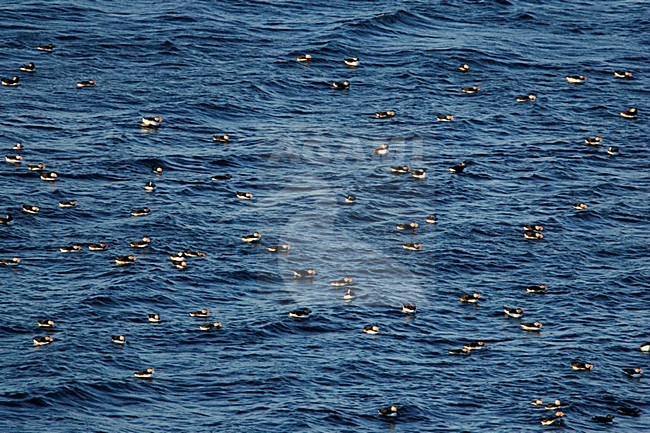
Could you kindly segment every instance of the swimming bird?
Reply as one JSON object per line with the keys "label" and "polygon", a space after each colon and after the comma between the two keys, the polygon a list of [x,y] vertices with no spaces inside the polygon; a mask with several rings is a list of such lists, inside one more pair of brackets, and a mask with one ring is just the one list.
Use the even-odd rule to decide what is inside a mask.
{"label": "swimming bird", "polygon": [[238,199],[249,200],[253,198],[253,194],[249,192],[245,192],[237,191],[236,194],[236,196]]}
{"label": "swimming bird", "polygon": [[333,286],[340,287],[345,286],[351,283],[352,282],[352,278],[348,277],[344,277],[344,278],[337,280],[332,281],[330,284]]}
{"label": "swimming bird", "polygon": [[126,342],[126,338],[124,335],[120,335],[118,336],[112,336],[111,339],[113,343],[118,344],[125,344]]}
{"label": "swimming bird", "polygon": [[294,318],[308,318],[309,316],[312,312],[309,308],[302,308],[295,310],[291,311],[288,313],[289,317]]}
{"label": "swimming bird", "polygon": [[96,85],[96,81],[94,80],[83,80],[85,81],[80,81],[76,83],[76,87],[78,88],[91,87]]}
{"label": "swimming bird", "polygon": [[350,204],[356,202],[356,197],[353,195],[346,195],[346,197],[344,199],[346,203]]}
{"label": "swimming bird", "polygon": [[131,211],[131,216],[137,217],[138,216],[145,216],[150,214],[151,212],[151,210],[149,208],[145,207],[146,208],[136,209]]}
{"label": "swimming bird", "polygon": [[162,174],[164,170],[162,166],[154,165],[151,168],[152,172],[153,172],[159,175]]}
{"label": "swimming bird", "polygon": [[453,166],[449,168],[450,173],[455,174],[457,174],[462,173],[467,166],[467,163],[465,162],[461,162],[460,164]]}
{"label": "swimming bird", "polygon": [[141,118],[142,122],[141,126],[144,127],[150,127],[152,128],[159,127],[162,122],[163,122],[163,118],[158,116],[154,117],[143,117]]}
{"label": "swimming bird", "polygon": [[537,231],[539,232],[544,231],[544,227],[541,225],[527,225],[523,227],[524,232],[525,231]]}
{"label": "swimming bird", "polygon": [[646,353],[650,352],[650,342],[648,342],[640,345],[640,351],[642,352],[646,352]]}
{"label": "swimming bird", "polygon": [[335,89],[344,90],[349,88],[350,84],[350,82],[346,80],[346,81],[341,82],[335,81],[332,82],[332,87]]}
{"label": "swimming bird", "polygon": [[95,244],[92,244],[88,245],[88,249],[91,251],[104,251],[108,249],[108,247],[109,247],[107,243],[99,243]]}
{"label": "swimming bird", "polygon": [[206,257],[206,253],[202,251],[190,250],[185,250],[182,252],[185,257]]}
{"label": "swimming bird", "polygon": [[39,327],[49,328],[54,327],[55,323],[53,320],[47,319],[43,319],[45,320],[38,320],[37,323]]}
{"label": "swimming bird", "polygon": [[542,326],[542,322],[537,322],[529,323],[525,322],[520,324],[521,329],[525,331],[531,331],[533,332],[537,331],[541,331]]}
{"label": "swimming bird", "polygon": [[372,151],[375,153],[382,156],[387,154],[388,152],[388,144],[381,144],[381,145],[377,147]]}
{"label": "swimming bird", "polygon": [[221,329],[223,325],[222,324],[221,322],[213,322],[215,323],[211,323],[203,324],[199,325],[199,329],[203,331],[207,331],[217,329]]}
{"label": "swimming bird", "polygon": [[383,118],[391,118],[395,116],[395,112],[390,110],[388,111],[384,111],[376,112],[374,117],[382,119]]}
{"label": "swimming bird", "polygon": [[156,186],[155,182],[149,181],[143,187],[146,192],[152,192],[155,190]]}
{"label": "swimming bird", "polygon": [[602,142],[603,138],[600,136],[595,136],[593,137],[588,137],[584,139],[585,144],[594,146],[598,145]]}
{"label": "swimming bird", "polygon": [[627,375],[632,378],[637,378],[641,377],[641,376],[644,371],[640,368],[625,368],[621,370]]}
{"label": "swimming bird", "polygon": [[420,243],[404,243],[403,246],[404,249],[409,250],[413,250],[413,251],[422,249],[422,244]]}
{"label": "swimming bird", "polygon": [[454,349],[448,350],[448,353],[451,355],[468,355],[472,352],[470,351],[472,350],[463,348],[461,349]]}
{"label": "swimming bird", "polygon": [[398,413],[398,407],[395,405],[391,405],[390,407],[378,409],[379,414],[386,417],[396,417]]}
{"label": "swimming bird", "polygon": [[293,270],[294,279],[295,278],[309,278],[313,277],[317,275],[317,271],[314,269],[309,268],[311,269]]}
{"label": "swimming bird", "polygon": [[541,419],[540,421],[543,426],[553,425],[557,425],[561,423],[561,419],[565,414],[561,411],[556,411],[553,417]]}
{"label": "swimming bird", "polygon": [[516,97],[516,101],[519,102],[523,102],[534,101],[537,99],[537,95],[534,93],[530,93],[530,94],[523,96]]}
{"label": "swimming bird", "polygon": [[540,399],[535,399],[530,402],[530,405],[535,406],[541,406],[543,405],[543,401]]}
{"label": "swimming bird", "polygon": [[474,350],[479,350],[483,349],[487,347],[487,343],[484,341],[479,340],[471,343],[465,344],[462,348],[469,351]]}
{"label": "swimming bird", "polygon": [[22,150],[24,147],[22,143],[16,143],[13,147],[12,145],[12,150]]}
{"label": "swimming bird", "polygon": [[186,268],[188,264],[186,264],[188,263],[184,260],[180,261],[173,261],[172,264],[176,269],[178,269],[182,270]]}
{"label": "swimming bird", "polygon": [[259,242],[262,236],[260,232],[255,232],[249,235],[242,236],[242,241],[248,243],[254,243]]}
{"label": "swimming bird", "polygon": [[402,305],[401,312],[408,315],[414,315],[416,311],[416,305],[411,303],[406,303]]}
{"label": "swimming bird", "polygon": [[471,304],[477,303],[481,296],[479,293],[473,292],[475,293],[469,294],[461,294],[459,298],[461,303],[473,303]]}
{"label": "swimming bird", "polygon": [[424,179],[426,176],[427,169],[425,168],[421,168],[417,169],[414,169],[411,174],[412,176],[413,177],[417,179]]}
{"label": "swimming bird", "polygon": [[77,252],[82,250],[82,246],[80,245],[72,245],[68,246],[63,246],[59,248],[60,252],[65,253],[73,252]]}
{"label": "swimming bird", "polygon": [[525,239],[538,240],[542,239],[544,238],[543,234],[535,231],[524,231],[524,235],[523,235]]}
{"label": "swimming bird", "polygon": [[291,249],[291,245],[287,244],[283,244],[281,245],[276,245],[270,246],[266,249],[270,252],[287,252]]}
{"label": "swimming bird", "polygon": [[544,285],[538,285],[534,286],[529,286],[525,287],[526,292],[529,293],[546,293],[548,286]]}
{"label": "swimming bird", "polygon": [[309,63],[312,58],[313,57],[309,54],[304,54],[306,55],[298,55],[296,59],[298,62]]}
{"label": "swimming bird", "polygon": [[613,73],[616,78],[629,79],[633,78],[633,76],[632,72],[628,71],[614,71]]}
{"label": "swimming bird", "polygon": [[213,139],[214,141],[223,143],[227,143],[231,140],[230,139],[229,135],[213,135]]}
{"label": "swimming bird", "polygon": [[47,345],[53,342],[54,338],[50,336],[38,336],[34,338],[33,337],[33,342],[34,346],[40,346]]}
{"label": "swimming bird", "polygon": [[155,372],[156,371],[152,368],[148,368],[145,371],[135,372],[134,375],[136,378],[150,378]]}
{"label": "swimming bird", "polygon": [[17,265],[21,260],[20,258],[14,257],[15,258],[7,259],[0,259],[0,265],[4,266]]}
{"label": "swimming bird", "polygon": [[55,47],[55,45],[51,43],[50,43],[46,45],[38,45],[36,49],[40,51],[51,52],[52,52]]}
{"label": "swimming bird", "polygon": [[348,288],[343,296],[344,301],[345,300],[349,300],[354,299],[355,296],[352,290],[353,289]]}
{"label": "swimming bird", "polygon": [[416,222],[411,222],[409,223],[405,223],[397,224],[396,227],[397,230],[414,230],[419,227],[419,224]]}
{"label": "swimming bird", "polygon": [[78,205],[78,201],[76,200],[71,200],[69,201],[59,201],[59,206],[63,208],[68,208],[75,207]]}
{"label": "swimming bird", "polygon": [[577,210],[586,210],[588,207],[589,206],[585,203],[575,203],[574,205],[573,203],[573,208]]}
{"label": "swimming bird", "polygon": [[205,309],[205,308],[198,311],[193,311],[188,314],[192,317],[206,317],[211,313],[209,309]]}
{"label": "swimming bird", "polygon": [[16,77],[10,78],[2,77],[0,81],[3,86],[7,86],[12,87],[18,86],[20,81],[19,77],[15,76]]}
{"label": "swimming bird", "polygon": [[391,170],[393,173],[402,174],[408,173],[410,171],[410,167],[408,166],[391,166]]}
{"label": "swimming bird", "polygon": [[222,181],[229,180],[233,177],[229,174],[225,174],[223,175],[216,175],[211,177],[211,180],[216,181]]}
{"label": "swimming bird", "polygon": [[19,155],[10,155],[5,157],[5,161],[9,163],[15,164],[19,164],[22,162],[23,158],[23,156]]}
{"label": "swimming bird", "polygon": [[40,179],[44,181],[54,182],[58,180],[58,174],[55,172],[49,172],[47,173],[43,173],[40,175]]}
{"label": "swimming bird", "polygon": [[379,326],[377,325],[366,325],[363,332],[367,334],[373,335],[377,334],[379,330]]}
{"label": "swimming bird", "polygon": [[148,247],[151,241],[151,239],[150,238],[145,236],[140,241],[136,241],[130,242],[130,247],[143,249]]}
{"label": "swimming bird", "polygon": [[461,90],[462,93],[471,94],[473,94],[477,93],[480,89],[481,88],[477,85],[474,85],[470,87],[463,87]]}
{"label": "swimming bird", "polygon": [[430,224],[434,224],[437,222],[437,218],[436,215],[432,214],[428,216],[427,217],[425,221]]}
{"label": "swimming bird", "polygon": [[4,217],[0,217],[0,224],[8,224],[14,220],[13,216],[10,214],[6,214],[6,216]]}
{"label": "swimming bird", "polygon": [[184,260],[184,256],[185,257],[183,252],[179,252],[171,255],[169,257],[172,262],[181,262]]}
{"label": "swimming bird", "polygon": [[40,211],[40,207],[37,206],[24,204],[23,206],[22,204],[22,210],[26,213],[34,215],[38,213]]}
{"label": "swimming bird", "polygon": [[438,116],[437,117],[437,121],[440,122],[450,122],[456,119],[455,118],[453,115],[440,115]]}
{"label": "swimming bird", "polygon": [[119,256],[114,259],[116,264],[121,266],[124,265],[130,265],[136,262],[137,259],[136,256],[130,255],[128,256]]}
{"label": "swimming bird", "polygon": [[553,403],[549,404],[544,407],[547,410],[556,410],[560,408],[561,406],[561,402],[559,399],[555,399]]}
{"label": "swimming bird", "polygon": [[28,170],[33,171],[38,171],[42,170],[46,168],[46,165],[43,163],[37,163],[39,164],[29,165],[28,166]]}
{"label": "swimming bird", "polygon": [[470,66],[467,64],[463,64],[459,66],[458,70],[461,72],[468,72],[470,70]]}
{"label": "swimming bird", "polygon": [[575,371],[592,371],[594,367],[594,365],[593,364],[576,361],[572,363],[572,369]]}
{"label": "swimming bird", "polygon": [[636,108],[633,107],[628,110],[623,110],[625,111],[620,112],[620,116],[626,118],[632,119],[636,119],[637,117],[637,108]]}
{"label": "swimming bird", "polygon": [[615,417],[613,415],[609,414],[605,416],[594,416],[592,417],[592,421],[599,423],[612,423]]}
{"label": "swimming bird", "polygon": [[514,318],[520,318],[525,312],[525,310],[521,308],[510,308],[505,306],[504,305],[503,310],[507,317],[508,316]]}
{"label": "swimming bird", "polygon": [[152,323],[157,323],[161,321],[160,315],[156,313],[151,313],[153,314],[148,314],[148,321]]}
{"label": "swimming bird", "polygon": [[618,155],[619,153],[619,148],[615,146],[609,146],[606,152],[609,155]]}
{"label": "swimming bird", "polygon": [[583,75],[571,75],[566,77],[567,82],[573,84],[582,83],[587,80],[587,77]]}
{"label": "swimming bird", "polygon": [[360,62],[358,57],[354,57],[352,58],[348,58],[344,59],[345,66],[346,65],[352,67],[356,67],[360,64],[358,63]]}
{"label": "swimming bird", "polygon": [[20,66],[20,70],[26,72],[31,72],[35,71],[35,64],[32,62],[28,64],[24,64]]}

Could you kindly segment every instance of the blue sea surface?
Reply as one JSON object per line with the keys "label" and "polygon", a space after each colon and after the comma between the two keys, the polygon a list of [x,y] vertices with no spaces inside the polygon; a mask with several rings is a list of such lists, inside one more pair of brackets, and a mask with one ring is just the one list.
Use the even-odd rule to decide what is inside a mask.
{"label": "blue sea surface", "polygon": [[[538,432],[650,432],[650,354],[638,350],[650,337],[650,151],[649,145],[650,9],[648,1],[382,0],[172,1],[1,1],[0,6],[0,77],[20,77],[20,86],[0,88],[0,147],[6,155],[23,155],[22,164],[0,163],[0,215],[13,214],[14,222],[0,226],[0,259],[21,258],[17,265],[0,266],[0,432]],[[540,420],[554,414],[528,404],[536,398],[562,401],[563,427],[542,427]],[[174,269],[168,255],[185,250],[205,251],[206,257],[188,257],[186,270]],[[392,164],[428,169],[425,180],[390,172]],[[447,353],[475,340],[487,341],[487,347],[462,357]],[[60,177],[47,183],[26,166],[43,162]],[[524,240],[523,225],[544,225],[543,240]],[[141,128],[142,116],[163,116],[160,128]],[[303,307],[313,310],[308,319],[289,318],[288,311]],[[460,294],[480,292],[478,305],[460,304]],[[152,238],[149,248],[137,251],[128,244],[145,236]],[[636,367],[648,371],[639,379],[628,378],[620,369]],[[519,323],[542,321],[542,332],[524,332]],[[521,320],[505,316],[503,306],[524,308]],[[595,364],[592,372],[572,371],[574,360]],[[294,279],[293,270],[315,268],[312,279]],[[136,255],[132,266],[115,266],[115,256]],[[397,404],[398,417],[382,417],[377,409]],[[525,286],[547,284],[547,294],[527,294]],[[222,321],[221,330],[200,331],[199,323]],[[609,427],[593,422],[592,416],[616,415]],[[242,243],[241,236],[261,232],[260,244]],[[33,337],[54,336],[53,344],[34,347]],[[637,418],[617,413],[621,406],[641,409]],[[619,112],[637,106],[638,119],[621,118]],[[290,252],[270,253],[268,246],[290,243]],[[154,368],[152,379],[136,379],[133,372]],[[397,231],[396,223],[419,222],[416,230]],[[60,246],[82,244],[83,251],[62,254]],[[208,319],[189,317],[189,311],[211,309]],[[586,75],[584,84],[568,84],[566,75]],[[417,304],[415,316],[401,313],[403,303]],[[107,242],[107,251],[88,251],[87,244]],[[345,276],[354,280],[348,288],[329,284]],[[451,174],[448,167],[467,161],[463,174]],[[22,204],[40,206],[38,215],[23,213]],[[395,118],[377,119],[374,112],[395,110]],[[632,71],[633,79],[616,79],[614,70]],[[332,81],[350,81],[348,90],[334,90]],[[359,67],[346,67],[343,58],[360,57]],[[127,345],[112,344],[111,335],[126,335]],[[53,329],[38,328],[41,318],[56,321]],[[602,135],[599,146],[586,146],[584,139]],[[364,325],[379,325],[378,335],[364,334]],[[534,92],[536,101],[516,102],[514,98]],[[59,208],[62,200],[78,200],[77,208]],[[130,212],[149,207],[152,214],[134,218]],[[422,243],[421,251],[404,250],[403,243]],[[77,81],[93,79],[95,87],[76,88]],[[35,72],[18,71],[21,64],[35,62]],[[481,86],[477,94],[460,93],[461,87]],[[51,54],[35,48],[50,42],[56,46]],[[237,199],[236,191],[252,192],[252,200]],[[162,316],[159,325],[146,321],[153,312]],[[453,122],[436,122],[439,115],[454,115]],[[150,180],[158,187],[150,194],[142,188]],[[312,54],[309,63],[296,62],[296,56]],[[212,176],[225,174],[233,179],[213,182]],[[388,143],[387,156],[372,150]],[[610,145],[621,149],[618,155],[606,154]],[[436,224],[424,223],[430,213],[438,217]],[[228,145],[212,140],[229,134]],[[572,205],[582,202],[589,207],[579,212]],[[343,299],[349,287],[356,297]]]}

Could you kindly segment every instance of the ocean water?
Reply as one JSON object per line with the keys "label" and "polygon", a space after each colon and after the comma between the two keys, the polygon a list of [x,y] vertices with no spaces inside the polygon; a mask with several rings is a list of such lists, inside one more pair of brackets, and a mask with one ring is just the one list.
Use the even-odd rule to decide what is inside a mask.
{"label": "ocean water", "polygon": [[[604,431],[591,416],[615,414],[608,431],[650,431],[650,376],[630,380],[620,369],[636,366],[650,371],[650,357],[638,350],[650,337],[650,161],[648,156],[649,8],[647,1],[173,1],[10,1],[0,3],[0,76],[21,78],[19,87],[0,87],[0,144],[6,155],[22,154],[22,165],[0,164],[0,212],[14,215],[13,223],[0,226],[0,258],[21,257],[18,266],[1,266],[0,353],[0,432],[383,432],[485,432],[558,430],[539,423],[553,412],[531,408],[531,399],[562,400],[565,432]],[[205,258],[188,258],[186,270],[174,269],[167,256],[186,249],[206,251]],[[391,164],[428,168],[425,180],[390,173]],[[447,351],[476,340],[486,340],[488,347],[466,356],[450,356]],[[58,182],[44,182],[26,166],[42,162],[61,176]],[[524,240],[522,225],[543,224],[543,241]],[[344,288],[330,286],[330,280],[351,277],[355,299],[343,300]],[[161,128],[140,128],[141,116],[163,116]],[[476,306],[460,304],[458,295],[477,291],[482,297]],[[286,313],[302,306],[314,311],[307,320],[291,319]],[[312,280],[294,280],[293,269],[316,268]],[[148,250],[132,250],[128,244],[145,236],[153,238]],[[522,320],[505,317],[502,306],[525,308]],[[572,372],[573,360],[595,363],[593,372]],[[239,238],[256,230],[263,235],[260,245],[246,244]],[[381,417],[377,410],[395,403],[400,409],[396,418]],[[136,254],[133,266],[114,266],[115,256]],[[276,243],[292,244],[289,253],[272,254],[265,248]],[[541,333],[522,332],[521,322],[543,322]],[[222,321],[221,331],[201,332],[199,323]],[[53,335],[50,346],[33,347],[32,337]],[[548,284],[548,294],[528,294],[525,286]],[[151,367],[157,371],[151,379],[136,379],[133,373]],[[210,319],[189,318],[189,311],[212,309]],[[419,222],[416,231],[398,232],[396,223]],[[620,406],[640,408],[638,418],[617,413]],[[618,112],[638,106],[638,119],[623,119]],[[587,75],[584,84],[568,85],[565,75]],[[450,175],[448,167],[467,160],[465,173]],[[83,252],[60,253],[59,246],[83,244]],[[145,206],[153,211],[146,217],[130,217],[130,211]],[[399,312],[405,302],[418,305],[414,317]],[[536,92],[538,100],[519,104],[515,96]],[[632,80],[615,79],[613,70],[632,70]],[[395,110],[393,119],[374,119],[375,111]],[[23,203],[41,207],[37,216],[21,212]],[[108,251],[91,252],[87,244],[108,242]],[[39,318],[57,322],[52,331],[37,327]],[[76,89],[76,81],[96,79],[96,87]],[[422,242],[421,252],[402,249],[404,242]],[[332,90],[333,80],[351,82],[349,90]],[[584,145],[585,137],[603,136],[601,146]],[[60,209],[60,200],[78,200],[77,208]],[[461,94],[460,87],[480,85],[476,95]],[[348,68],[342,59],[359,56],[360,66]],[[123,348],[110,342],[119,333],[128,337]],[[375,336],[362,333],[368,323],[381,327]],[[237,200],[235,191],[253,192],[253,200]],[[37,44],[56,44],[52,53],[36,51]],[[19,72],[20,64],[35,62],[34,73]],[[215,143],[213,134],[229,134],[229,144]],[[385,157],[372,153],[381,143],[390,145]],[[454,122],[436,122],[437,115],[454,114]],[[161,314],[161,324],[147,323],[151,312]],[[308,65],[295,60],[306,52],[314,57]],[[216,174],[232,174],[231,181],[211,181]],[[157,183],[153,194],[142,190],[148,180]],[[620,155],[607,155],[608,146],[620,147]],[[575,202],[587,202],[588,210],[575,211]],[[437,214],[437,224],[424,223],[428,214]],[[21,153],[10,150],[17,141],[25,144]],[[151,171],[152,164],[165,168],[160,176]],[[348,193],[358,197],[352,205],[343,200]],[[464,62],[472,67],[466,74],[457,70]]]}

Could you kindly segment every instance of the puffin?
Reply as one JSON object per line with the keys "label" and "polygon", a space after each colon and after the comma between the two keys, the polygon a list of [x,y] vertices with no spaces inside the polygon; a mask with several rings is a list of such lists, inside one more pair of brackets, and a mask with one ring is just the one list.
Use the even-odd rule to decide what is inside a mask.
{"label": "puffin", "polygon": [[643,352],[647,353],[650,352],[650,342],[647,342],[640,345],[640,351]]}
{"label": "puffin", "polygon": [[544,227],[541,225],[526,225],[522,227],[524,231],[535,231],[539,232],[544,231]]}
{"label": "puffin", "polygon": [[183,252],[179,252],[177,253],[171,254],[169,257],[172,262],[180,262],[184,261],[184,258],[185,256]]}
{"label": "puffin", "polygon": [[521,308],[511,308],[504,306],[503,309],[505,315],[514,318],[520,318],[525,312],[525,310]]}
{"label": "puffin", "polygon": [[120,335],[118,336],[113,336],[111,337],[111,341],[116,344],[125,344],[126,342],[126,338],[124,335]]}
{"label": "puffin", "polygon": [[346,197],[344,199],[345,203],[351,204],[355,202],[356,202],[356,197],[353,195],[346,195]]}
{"label": "puffin", "polygon": [[618,155],[619,153],[619,148],[615,146],[611,146],[607,149],[606,153],[611,156]]}
{"label": "puffin", "polygon": [[151,212],[151,210],[149,208],[145,207],[146,208],[136,209],[131,211],[131,216],[137,217],[138,216],[145,216],[150,214]]}
{"label": "puffin", "polygon": [[589,206],[585,203],[575,203],[574,205],[573,203],[573,208],[577,210],[586,210],[588,207]]}
{"label": "puffin", "polygon": [[7,259],[0,259],[0,265],[4,266],[17,265],[21,260],[20,258],[14,257],[15,258]]}
{"label": "puffin", "polygon": [[419,224],[416,222],[411,222],[409,223],[405,223],[397,224],[396,227],[397,230],[413,230],[419,227]]}
{"label": "puffin", "polygon": [[437,116],[437,121],[440,122],[450,122],[455,120],[455,117],[452,115],[441,115]]}
{"label": "puffin", "polygon": [[12,78],[8,78],[4,77],[0,80],[2,85],[5,86],[13,87],[18,86],[20,81],[19,77],[16,76]]}
{"label": "puffin", "polygon": [[47,173],[43,173],[40,175],[40,179],[44,181],[54,182],[58,180],[58,174],[55,172],[49,172]]}
{"label": "puffin", "polygon": [[114,259],[116,265],[121,266],[126,265],[130,265],[136,262],[137,259],[136,256],[131,255],[129,256],[119,256]]}
{"label": "puffin", "polygon": [[20,66],[20,70],[24,72],[34,72],[36,68],[34,63],[32,62],[28,63],[30,64],[24,64]]}
{"label": "puffin", "polygon": [[11,214],[6,214],[5,217],[0,217],[0,224],[8,224],[15,219],[13,217]]}
{"label": "puffin", "polygon": [[462,173],[467,166],[467,163],[465,162],[461,162],[460,164],[453,166],[449,168],[450,173],[454,174],[458,174]]}
{"label": "puffin", "polygon": [[46,45],[38,45],[36,49],[39,51],[50,52],[51,52],[54,50],[55,46],[54,44],[50,43]]}
{"label": "puffin", "polygon": [[363,332],[367,334],[374,335],[378,333],[379,331],[379,326],[377,325],[366,325],[364,328]]}
{"label": "puffin", "polygon": [[344,277],[344,278],[337,280],[332,281],[330,284],[331,285],[337,287],[342,287],[352,283],[352,278],[348,277]]}
{"label": "puffin", "polygon": [[604,139],[600,136],[595,136],[593,137],[588,137],[584,139],[585,144],[595,146],[599,145],[602,141]]}
{"label": "puffin", "polygon": [[153,314],[148,314],[148,322],[153,323],[159,323],[161,320],[160,315],[156,313],[151,313]]}
{"label": "puffin", "polygon": [[148,247],[151,241],[151,239],[150,238],[145,236],[140,241],[136,241],[130,242],[130,247],[143,249]]}
{"label": "puffin", "polygon": [[76,83],[76,86],[77,88],[92,87],[96,85],[96,81],[94,80],[83,80],[85,81],[80,81]]}
{"label": "puffin", "polygon": [[242,236],[242,241],[248,243],[255,243],[259,242],[262,236],[262,234],[258,232],[255,232],[249,235]]}
{"label": "puffin", "polygon": [[523,235],[525,239],[535,240],[539,240],[544,238],[544,235],[541,233],[534,231],[524,231],[524,233]]}
{"label": "puffin", "polygon": [[458,70],[461,72],[468,72],[470,70],[470,66],[467,64],[463,64],[459,66]]}
{"label": "puffin", "polygon": [[317,271],[314,269],[309,268],[311,269],[293,270],[294,279],[295,278],[309,278],[313,277],[317,275]]}
{"label": "puffin", "polygon": [[43,163],[37,163],[39,164],[28,165],[28,170],[33,171],[40,171],[45,169],[46,167],[47,166]]}
{"label": "puffin", "polygon": [[158,116],[154,117],[143,117],[141,118],[142,122],[141,126],[144,127],[154,128],[159,127],[162,122],[163,122],[163,118]]}
{"label": "puffin", "polygon": [[425,221],[430,224],[434,224],[437,222],[437,218],[436,215],[432,214],[428,216],[427,217]]}
{"label": "puffin", "polygon": [[164,170],[162,166],[154,165],[151,168],[152,172],[153,172],[159,175],[162,174]]}
{"label": "puffin", "polygon": [[477,303],[481,296],[479,293],[473,292],[475,293],[469,294],[461,294],[459,298],[461,303],[469,303],[473,304]]}
{"label": "puffin", "polygon": [[60,252],[65,253],[73,252],[77,252],[82,250],[82,246],[80,245],[72,245],[68,246],[63,246],[59,248]]}
{"label": "puffin", "polygon": [[372,151],[375,153],[382,156],[387,154],[388,152],[388,144],[381,144],[381,145],[377,147]]}
{"label": "puffin", "polygon": [[398,407],[395,405],[391,405],[390,407],[382,408],[378,409],[379,414],[386,417],[396,417],[398,413]]}
{"label": "puffin", "polygon": [[224,174],[222,175],[216,175],[211,177],[211,180],[214,181],[224,181],[229,180],[233,177],[229,174]]}
{"label": "puffin", "polygon": [[640,378],[644,371],[640,368],[625,368],[621,370],[627,375],[632,378]]}
{"label": "puffin", "polygon": [[36,214],[40,211],[40,207],[37,206],[24,204],[22,207],[23,212],[34,215]]}
{"label": "puffin", "polygon": [[291,249],[291,245],[287,244],[283,244],[281,245],[276,245],[270,246],[266,249],[270,252],[287,252]]}
{"label": "puffin", "polygon": [[625,111],[620,112],[620,116],[626,118],[632,119],[636,119],[637,117],[637,108],[636,108],[633,107],[628,110],[623,110]]}
{"label": "puffin", "polygon": [[23,158],[23,156],[19,155],[7,155],[9,156],[5,156],[5,161],[9,163],[15,164],[19,164],[22,162]]}
{"label": "puffin", "polygon": [[542,326],[542,322],[534,322],[532,323],[526,322],[520,324],[521,329],[525,331],[537,332],[541,331]]}
{"label": "puffin", "polygon": [[309,63],[312,58],[313,57],[309,54],[304,54],[306,55],[298,55],[295,59],[299,62],[305,63]]}
{"label": "puffin", "polygon": [[182,253],[183,253],[183,256],[188,257],[206,257],[207,255],[205,252],[201,251],[184,250]]}
{"label": "puffin", "polygon": [[593,364],[576,361],[572,363],[572,369],[575,371],[592,371],[594,367],[594,365]]}
{"label": "puffin", "polygon": [[561,411],[556,411],[553,417],[547,418],[545,418],[541,420],[540,421],[543,426],[553,425],[557,425],[561,423],[561,419],[565,414]]}
{"label": "puffin", "polygon": [[529,293],[546,293],[548,286],[544,285],[537,285],[533,286],[529,286],[525,287],[526,292]]}
{"label": "puffin", "polygon": [[213,135],[213,140],[217,142],[226,143],[227,143],[230,141],[230,137],[227,135]]}
{"label": "puffin", "polygon": [[470,343],[464,345],[463,348],[469,351],[474,350],[479,350],[484,349],[487,345],[488,344],[484,341],[479,340],[474,342]]}
{"label": "puffin", "polygon": [[37,323],[39,327],[48,328],[54,327],[55,323],[53,320],[47,319],[43,319],[45,320],[38,320]]}
{"label": "puffin", "polygon": [[426,176],[427,169],[425,168],[422,168],[418,169],[414,169],[411,173],[412,177],[416,178],[417,179],[424,179]]}
{"label": "puffin", "polygon": [[582,83],[587,80],[587,77],[583,75],[570,75],[566,77],[567,82],[571,84],[575,84]]}
{"label": "puffin", "polygon": [[95,244],[92,244],[88,245],[88,249],[91,251],[104,251],[108,249],[108,247],[109,247],[107,243],[99,243]]}
{"label": "puffin", "polygon": [[355,296],[353,292],[352,293],[352,289],[348,288],[343,296],[343,299],[347,301],[354,299]]}
{"label": "puffin", "polygon": [[531,94],[516,97],[516,102],[523,102],[534,101],[537,99],[537,95],[534,93],[529,93]]}
{"label": "puffin", "polygon": [[146,192],[152,192],[155,190],[156,186],[156,185],[154,182],[150,181],[146,183],[145,183],[144,187],[143,187]]}
{"label": "puffin", "polygon": [[561,406],[561,402],[559,399],[555,399],[554,402],[549,404],[544,407],[547,410],[556,410],[560,408]]}
{"label": "puffin", "polygon": [[302,308],[288,312],[288,316],[292,318],[299,318],[304,319],[309,317],[309,315],[313,312],[308,308]]}
{"label": "puffin", "polygon": [[222,328],[222,323],[220,322],[213,322],[215,323],[211,323],[203,324],[199,325],[199,329],[203,331],[208,331]]}
{"label": "puffin", "polygon": [[135,372],[134,375],[137,378],[150,378],[155,372],[156,371],[152,368],[147,368],[146,370],[138,372]]}
{"label": "puffin", "polygon": [[480,86],[476,85],[474,85],[470,87],[463,87],[461,90],[462,93],[469,94],[474,94],[479,92],[480,88]]}
{"label": "puffin", "polygon": [[193,311],[189,313],[189,316],[194,317],[206,317],[211,313],[209,309],[205,309],[205,308],[198,311]]}
{"label": "puffin", "polygon": [[402,174],[408,173],[410,171],[410,167],[408,166],[391,166],[391,170],[393,173]]}
{"label": "puffin", "polygon": [[33,337],[33,342],[34,346],[40,346],[47,345],[53,342],[54,338],[50,336],[38,336],[34,338]]}
{"label": "puffin", "polygon": [[628,79],[632,79],[634,77],[633,76],[632,72],[628,71],[614,71],[613,73],[616,78]]}
{"label": "puffin", "polygon": [[245,200],[249,200],[253,198],[253,194],[249,192],[245,192],[237,191],[236,193],[236,197],[239,199]]}
{"label": "puffin", "polygon": [[61,201],[59,202],[59,206],[62,208],[68,208],[75,207],[78,205],[78,201],[76,200],[72,200],[68,201]]}
{"label": "puffin", "polygon": [[422,250],[422,244],[420,243],[404,243],[403,245],[403,249],[415,251],[418,250]]}
{"label": "puffin", "polygon": [[414,315],[416,311],[416,305],[411,303],[406,303],[402,305],[401,312],[408,315]]}
{"label": "puffin", "polygon": [[350,84],[350,82],[346,80],[346,81],[341,82],[335,81],[332,82],[332,87],[335,89],[341,90],[345,90],[349,88]]}
{"label": "puffin", "polygon": [[387,118],[391,118],[395,116],[395,112],[391,110],[387,111],[384,111],[376,112],[375,115],[376,118],[381,118],[379,119]]}
{"label": "puffin", "polygon": [[360,61],[358,57],[354,57],[352,58],[348,58],[344,59],[345,66],[346,65],[352,67],[356,67],[358,66]]}
{"label": "puffin", "polygon": [[540,399],[535,399],[530,402],[530,405],[535,406],[541,406],[543,405],[543,401]]}
{"label": "puffin", "polygon": [[454,349],[448,350],[448,353],[451,355],[463,355],[465,356],[470,354],[471,353],[471,349],[467,349],[463,348],[461,349]]}

